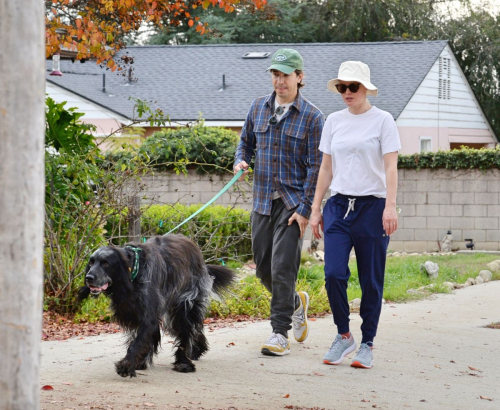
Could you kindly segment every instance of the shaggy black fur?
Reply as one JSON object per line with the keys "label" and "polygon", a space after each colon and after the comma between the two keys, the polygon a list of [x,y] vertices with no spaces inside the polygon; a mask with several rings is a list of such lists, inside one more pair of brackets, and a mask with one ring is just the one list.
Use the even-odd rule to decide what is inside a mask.
{"label": "shaggy black fur", "polygon": [[[98,296],[101,292],[110,297],[115,320],[128,331],[127,355],[115,365],[117,373],[124,377],[136,377],[136,370],[141,370],[152,364],[153,355],[157,353],[161,340],[161,329],[175,338],[176,346],[174,369],[180,372],[194,372],[196,367],[191,360],[197,360],[208,351],[208,342],[203,332],[203,322],[212,291],[220,295],[233,283],[235,276],[233,271],[222,266],[205,264],[200,249],[184,235],[169,235],[150,238],[146,243],[132,243],[121,248],[115,247],[102,247],[93,253],[86,268],[86,285],[79,290],[80,300],[90,295]],[[135,248],[139,248],[139,267],[137,276],[133,281],[131,277],[136,257]]]}

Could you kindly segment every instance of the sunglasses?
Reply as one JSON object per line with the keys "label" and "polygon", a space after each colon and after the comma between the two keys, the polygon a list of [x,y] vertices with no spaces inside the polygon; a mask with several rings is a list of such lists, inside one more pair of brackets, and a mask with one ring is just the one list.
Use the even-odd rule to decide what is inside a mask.
{"label": "sunglasses", "polygon": [[278,106],[278,108],[276,108],[275,112],[271,118],[269,120],[269,124],[274,126],[275,125],[277,124],[278,120],[276,117],[276,115],[281,115],[284,113],[284,109],[282,106]]}
{"label": "sunglasses", "polygon": [[352,83],[348,85],[344,84],[336,84],[335,86],[339,93],[343,94],[344,93],[349,89],[352,93],[357,93],[359,89],[361,84],[359,83]]}

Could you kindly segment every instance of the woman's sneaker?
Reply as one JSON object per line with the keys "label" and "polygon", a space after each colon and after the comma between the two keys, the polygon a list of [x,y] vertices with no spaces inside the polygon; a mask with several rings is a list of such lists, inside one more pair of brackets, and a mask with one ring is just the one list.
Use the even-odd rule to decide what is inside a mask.
{"label": "woman's sneaker", "polygon": [[309,295],[303,291],[298,292],[300,300],[300,305],[295,311],[292,316],[292,320],[293,330],[294,336],[297,342],[301,342],[305,341],[308,336],[309,330],[307,316],[307,312],[309,304]]}
{"label": "woman's sneaker", "polygon": [[358,351],[351,364],[352,367],[370,369],[373,364],[373,352],[371,348],[365,343],[361,343],[360,348]]}
{"label": "woman's sneaker", "polygon": [[337,365],[341,363],[346,355],[354,351],[357,346],[351,333],[349,338],[345,339],[342,338],[342,335],[338,334],[332,344],[328,352],[324,355],[323,359],[323,363],[333,365]]}
{"label": "woman's sneaker", "polygon": [[289,340],[282,335],[278,333],[272,333],[271,337],[264,344],[261,349],[261,353],[265,355],[282,356],[290,353],[290,344]]}

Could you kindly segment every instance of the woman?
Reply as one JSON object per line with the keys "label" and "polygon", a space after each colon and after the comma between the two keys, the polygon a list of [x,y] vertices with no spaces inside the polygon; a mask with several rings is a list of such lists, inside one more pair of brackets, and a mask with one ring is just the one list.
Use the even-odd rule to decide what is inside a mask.
{"label": "woman", "polygon": [[[324,232],[326,289],[338,334],[322,360],[327,364],[340,364],[345,356],[356,349],[356,344],[349,328],[349,308],[347,296],[347,286],[350,273],[348,265],[350,251],[354,246],[362,295],[360,312],[363,322],[361,326],[362,336],[360,349],[351,363],[352,367],[371,368],[373,363],[373,344],[381,311],[386,255],[390,235],[396,231],[398,224],[396,208],[398,150],[401,148],[398,131],[392,115],[371,105],[366,96],[377,96],[378,90],[370,81],[370,70],[366,64],[356,61],[346,61],[340,66],[338,78],[328,81],[328,89],[335,93],[340,93],[347,108],[329,115],[323,130],[319,149],[323,152],[322,164],[320,169],[310,221],[315,238],[320,239],[319,225]],[[326,203],[321,216],[321,204],[328,187],[331,191],[331,196]]]}

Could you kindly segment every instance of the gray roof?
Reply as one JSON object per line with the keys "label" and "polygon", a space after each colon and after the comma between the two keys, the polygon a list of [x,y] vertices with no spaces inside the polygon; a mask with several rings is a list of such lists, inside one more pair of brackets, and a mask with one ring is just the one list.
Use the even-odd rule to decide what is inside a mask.
{"label": "gray roof", "polygon": [[[371,70],[372,81],[379,89],[379,96],[371,100],[376,106],[391,113],[396,120],[448,42],[439,41],[356,43],[255,44],[130,47],[124,51],[134,58],[134,74],[138,81],[128,85],[126,78],[101,68],[91,61],[85,63],[66,61],[61,61],[62,77],[50,76],[51,62],[47,61],[47,80],[128,118],[133,118],[133,102],[129,100],[129,96],[157,102],[151,105],[160,108],[174,120],[193,120],[198,118],[201,111],[204,120],[244,120],[253,99],[272,92],[270,75],[265,72],[271,61],[272,54],[281,47],[295,48],[304,58],[305,86],[302,91],[303,95],[318,107],[326,116],[345,107],[340,97],[327,91],[326,84],[329,79],[336,77],[340,63],[349,60],[358,60],[367,63]],[[271,56],[261,59],[242,59],[246,52],[269,52]],[[102,73],[106,73],[106,92],[102,91]],[[221,92],[223,74],[227,87]]]}

